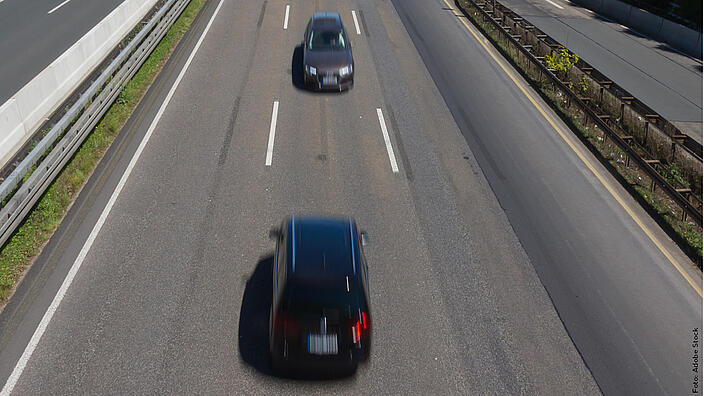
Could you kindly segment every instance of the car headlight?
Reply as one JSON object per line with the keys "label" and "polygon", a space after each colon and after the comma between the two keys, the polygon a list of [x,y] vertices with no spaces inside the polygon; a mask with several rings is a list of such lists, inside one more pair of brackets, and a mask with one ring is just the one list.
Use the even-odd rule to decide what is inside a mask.
{"label": "car headlight", "polygon": [[317,73],[317,72],[316,68],[309,65],[307,65],[305,66],[306,72],[310,75],[316,75]]}
{"label": "car headlight", "polygon": [[339,73],[341,76],[345,76],[352,73],[353,69],[353,66],[351,64],[344,67],[340,68]]}

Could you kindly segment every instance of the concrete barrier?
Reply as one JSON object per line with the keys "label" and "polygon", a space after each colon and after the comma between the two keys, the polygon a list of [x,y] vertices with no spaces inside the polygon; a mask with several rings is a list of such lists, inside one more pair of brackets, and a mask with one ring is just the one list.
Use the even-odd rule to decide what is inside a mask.
{"label": "concrete barrier", "polygon": [[701,59],[702,53],[701,41],[702,33],[693,30],[669,20],[663,19],[662,26],[659,35],[654,38],[667,42],[686,53],[691,54]]}
{"label": "concrete barrier", "polygon": [[639,32],[654,38],[658,36],[662,27],[663,22],[663,18],[657,16],[639,8],[631,8],[630,18],[632,25],[641,27]]}
{"label": "concrete barrier", "polygon": [[0,167],[4,167],[36,131],[39,127],[79,85],[82,81],[139,22],[157,2],[157,0],[126,0],[107,16],[8,100],[0,106]]}
{"label": "concrete barrier", "polygon": [[617,21],[626,20],[630,17],[630,12],[632,7],[628,4],[617,1],[604,0],[601,5],[601,10],[600,8],[599,13]]}
{"label": "concrete barrier", "polygon": [[604,0],[579,0],[578,3],[587,8],[596,11],[594,12],[598,12],[601,8],[603,1]]}
{"label": "concrete barrier", "polygon": [[693,57],[702,59],[702,32],[691,29],[659,16],[617,0],[570,0],[584,7],[592,10],[649,37],[667,44]]}

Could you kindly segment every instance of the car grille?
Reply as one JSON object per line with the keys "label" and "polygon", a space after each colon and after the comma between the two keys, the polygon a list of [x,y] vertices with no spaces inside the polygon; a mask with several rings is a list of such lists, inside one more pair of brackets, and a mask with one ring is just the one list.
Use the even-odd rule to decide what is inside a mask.
{"label": "car grille", "polygon": [[335,86],[340,83],[339,82],[340,78],[338,74],[333,72],[328,72],[319,76],[319,82],[320,82],[322,86]]}

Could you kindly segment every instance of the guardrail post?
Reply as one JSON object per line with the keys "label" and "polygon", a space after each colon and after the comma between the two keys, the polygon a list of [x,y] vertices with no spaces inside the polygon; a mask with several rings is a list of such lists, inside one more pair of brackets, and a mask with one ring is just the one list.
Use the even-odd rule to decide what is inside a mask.
{"label": "guardrail post", "polygon": [[676,152],[677,141],[676,143],[673,139],[673,141],[671,144],[671,161],[674,161]]}

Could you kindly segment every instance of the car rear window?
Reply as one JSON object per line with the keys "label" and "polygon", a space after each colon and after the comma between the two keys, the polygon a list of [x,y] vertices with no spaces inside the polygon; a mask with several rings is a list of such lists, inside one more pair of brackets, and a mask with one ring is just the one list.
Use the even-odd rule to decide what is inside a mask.
{"label": "car rear window", "polygon": [[309,43],[309,50],[342,50],[346,48],[347,44],[342,30],[313,30],[311,33],[311,37]]}
{"label": "car rear window", "polygon": [[350,285],[349,293],[346,288],[346,281],[343,276],[340,282],[326,282],[323,284],[311,285],[310,282],[303,283],[299,282],[295,283],[290,283],[287,288],[284,298],[286,310],[296,315],[306,314],[319,315],[325,310],[332,310],[339,311],[344,317],[348,317],[349,313],[356,312],[361,306],[362,297],[359,285]]}

